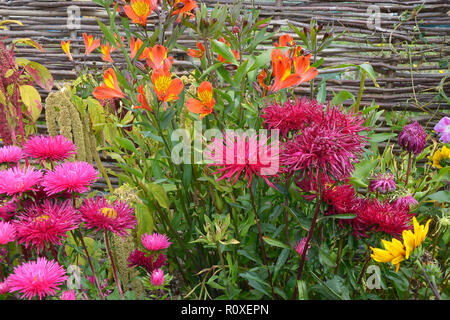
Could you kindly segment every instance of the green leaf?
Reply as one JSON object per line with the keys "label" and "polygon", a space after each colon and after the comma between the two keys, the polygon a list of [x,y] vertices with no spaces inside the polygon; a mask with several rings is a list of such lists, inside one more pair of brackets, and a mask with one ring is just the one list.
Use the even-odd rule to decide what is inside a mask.
{"label": "green leaf", "polygon": [[54,81],[52,76],[50,72],[47,68],[37,62],[31,61],[25,67],[26,70],[40,87],[47,91],[51,91],[53,87]]}
{"label": "green leaf", "polygon": [[33,122],[36,122],[40,115],[42,110],[41,99],[39,92],[32,86],[28,85],[21,85],[19,88],[21,99],[24,104],[27,108],[28,112],[29,113],[31,117]]}
{"label": "green leaf", "polygon": [[389,139],[397,136],[397,134],[395,133],[377,133],[369,136],[370,140],[368,140],[372,143],[379,143],[385,141]]}
{"label": "green leaf", "polygon": [[442,203],[446,203],[450,202],[450,191],[446,190],[441,190],[443,191],[439,191],[428,196],[428,198],[429,198],[438,202]]}
{"label": "green leaf", "polygon": [[161,207],[162,207],[166,209],[170,209],[170,202],[168,198],[167,194],[165,190],[161,185],[151,183],[147,185],[149,189]]}
{"label": "green leaf", "polygon": [[367,179],[372,170],[376,167],[378,163],[378,159],[365,159],[355,165],[355,169],[350,180],[354,185],[363,186],[367,186]]}
{"label": "green leaf", "polygon": [[289,246],[285,244],[280,241],[270,238],[266,236],[263,236],[263,240],[267,243],[272,246],[288,249],[290,249],[290,247]]}
{"label": "green leaf", "polygon": [[213,51],[219,54],[228,62],[236,65],[238,64],[234,55],[230,47],[226,44],[217,40],[212,40],[211,42]]}
{"label": "green leaf", "polygon": [[36,41],[29,38],[18,38],[20,39],[15,39],[12,41],[14,44],[18,43],[22,43],[33,47],[41,51],[42,52],[44,52],[44,48],[37,42]]}
{"label": "green leaf", "polygon": [[379,85],[376,81],[375,71],[374,70],[372,66],[368,63],[364,63],[358,66],[360,70],[362,70],[367,73],[374,83],[376,87],[379,87]]}
{"label": "green leaf", "polygon": [[154,219],[153,215],[146,206],[142,204],[136,203],[134,207],[135,209],[135,213],[137,220],[137,238],[140,239],[142,234],[146,233],[150,234],[153,231],[154,227]]}
{"label": "green leaf", "polygon": [[130,140],[126,138],[118,136],[116,136],[115,141],[123,148],[131,152],[132,153],[137,153],[137,149],[135,148],[134,143]]}
{"label": "green leaf", "polygon": [[298,300],[308,300],[308,292],[306,282],[302,280],[298,280],[297,282],[298,296]]}
{"label": "green leaf", "polygon": [[355,102],[355,98],[353,94],[346,90],[343,90],[338,93],[338,94],[334,96],[330,103],[332,106],[336,105],[340,105],[345,101],[349,99],[351,99]]}

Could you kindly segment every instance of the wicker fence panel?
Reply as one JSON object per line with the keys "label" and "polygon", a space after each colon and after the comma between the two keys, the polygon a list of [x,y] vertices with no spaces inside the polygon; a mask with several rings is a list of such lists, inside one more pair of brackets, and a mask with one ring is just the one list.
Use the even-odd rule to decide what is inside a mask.
{"label": "wicker fence panel", "polygon": [[[450,4],[448,0],[396,1],[387,0],[375,1],[364,0],[354,1],[289,1],[285,0],[265,1],[246,1],[243,8],[258,7],[261,18],[272,17],[269,30],[275,32],[275,36],[258,49],[270,48],[282,33],[290,33],[298,43],[299,37],[287,28],[289,23],[301,28],[308,26],[311,18],[324,25],[332,27],[334,34],[344,33],[338,40],[320,54],[325,59],[320,69],[345,64],[358,64],[369,62],[377,73],[378,88],[370,79],[366,80],[361,106],[370,105],[373,101],[383,109],[390,110],[427,111],[416,118],[429,129],[444,115],[448,114],[449,106],[444,99],[437,99],[439,87],[450,97],[450,75],[448,65],[450,53]],[[66,80],[75,78],[74,64],[69,63],[60,46],[61,40],[71,39],[72,54],[76,62],[101,68],[103,63],[98,55],[84,56],[83,31],[99,37],[101,33],[96,18],[108,25],[109,21],[103,9],[91,1],[50,1],[0,0],[0,19],[22,20],[24,26],[11,25],[8,30],[0,31],[0,38],[7,36],[6,43],[17,37],[26,37],[38,41],[45,49],[44,53],[25,47],[19,47],[17,56],[29,58],[46,66],[57,80]],[[340,69],[332,68],[325,71],[321,70],[315,84],[328,75],[339,71],[346,70],[340,77],[326,80],[327,98],[332,98],[334,91],[347,90],[356,96],[360,88],[360,81],[355,69],[350,68]],[[178,74],[185,74],[191,70],[192,60],[183,50],[174,49],[175,69]],[[68,22],[68,13],[72,10],[81,10],[81,27],[74,30]],[[179,39],[181,46],[193,48],[196,42],[186,31]],[[212,1],[206,0],[206,4],[211,7],[218,3],[232,5],[236,2],[229,0]],[[295,90],[300,94],[309,94],[309,85],[303,84]],[[158,17],[153,13],[148,22],[149,31],[158,21]],[[120,63],[120,59],[113,54],[113,58]],[[390,130],[382,127],[379,131]],[[46,94],[42,92],[44,100]]]}

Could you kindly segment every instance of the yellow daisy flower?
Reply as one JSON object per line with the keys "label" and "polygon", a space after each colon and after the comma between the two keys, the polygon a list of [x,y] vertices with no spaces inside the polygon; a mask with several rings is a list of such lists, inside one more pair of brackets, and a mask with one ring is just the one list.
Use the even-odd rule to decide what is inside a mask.
{"label": "yellow daisy flower", "polygon": [[437,168],[442,168],[441,162],[444,160],[450,160],[450,148],[448,148],[445,146],[443,146],[442,149],[440,149],[436,150],[431,159],[432,161],[432,165]]}
{"label": "yellow daisy flower", "polygon": [[394,238],[393,238],[391,242],[384,240],[382,242],[386,250],[370,247],[372,249],[373,253],[371,256],[375,261],[385,263],[391,262],[395,267],[397,272],[400,266],[400,262],[404,260],[406,252],[402,242]]}
{"label": "yellow daisy flower", "polygon": [[406,251],[405,258],[408,259],[410,254],[413,250],[421,245],[425,238],[428,232],[431,219],[427,220],[426,225],[419,225],[416,218],[413,216],[414,233],[410,230],[404,230],[402,234],[403,238],[403,243],[405,247]]}

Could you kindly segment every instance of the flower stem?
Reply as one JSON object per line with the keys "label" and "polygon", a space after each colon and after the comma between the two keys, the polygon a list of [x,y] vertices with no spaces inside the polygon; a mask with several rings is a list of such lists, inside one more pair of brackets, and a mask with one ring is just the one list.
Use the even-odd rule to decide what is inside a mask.
{"label": "flower stem", "polygon": [[407,189],[408,185],[408,182],[411,168],[412,160],[412,153],[410,152],[409,151],[408,164],[406,176],[405,186]]}
{"label": "flower stem", "polygon": [[264,256],[265,262],[267,269],[269,280],[271,288],[272,294],[273,299],[276,300],[276,296],[275,296],[273,284],[271,275],[268,263],[268,260],[262,235],[258,216],[257,212],[254,198],[252,190],[252,189],[251,185],[249,189],[252,205],[254,211],[255,217],[255,222],[256,220],[260,240]]}
{"label": "flower stem", "polygon": [[123,291],[122,290],[119,279],[117,273],[113,256],[110,248],[108,236],[106,230],[104,230],[105,241],[107,250],[111,261],[113,271],[116,283],[117,286],[122,299],[124,299]]}

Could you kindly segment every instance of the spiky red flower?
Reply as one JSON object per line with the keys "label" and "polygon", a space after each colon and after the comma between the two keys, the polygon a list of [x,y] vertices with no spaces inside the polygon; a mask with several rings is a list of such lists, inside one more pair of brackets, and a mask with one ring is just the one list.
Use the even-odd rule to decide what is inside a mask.
{"label": "spiky red flower", "polygon": [[370,192],[379,192],[384,194],[385,193],[393,191],[396,189],[396,185],[394,177],[392,174],[379,174],[375,176],[369,181],[369,184],[368,188]]}
{"label": "spiky red flower", "polygon": [[31,167],[25,168],[14,167],[9,169],[0,171],[0,194],[6,194],[12,196],[21,195],[22,193],[35,190],[36,186],[40,183],[42,176],[42,172]]}
{"label": "spiky red flower", "polygon": [[128,263],[129,261],[128,267],[132,267],[137,266],[143,267],[147,272],[152,272],[152,271],[161,267],[166,264],[166,257],[164,254],[160,254],[156,257],[151,255],[147,256],[144,252],[138,249],[133,250],[128,257]]}
{"label": "spiky red flower", "polygon": [[40,162],[49,161],[60,161],[65,160],[72,156],[76,154],[76,147],[73,142],[64,136],[60,135],[54,136],[45,136],[41,135],[39,136],[34,136],[27,140],[24,146],[24,152],[28,157],[39,159]]}
{"label": "spiky red flower", "polygon": [[14,225],[8,222],[0,221],[0,245],[3,245],[7,243],[15,241],[16,237],[16,229]]}
{"label": "spiky red flower", "polygon": [[89,229],[96,229],[93,231],[97,232],[100,230],[113,232],[123,238],[123,237],[127,236],[127,229],[133,229],[137,223],[133,208],[124,202],[116,201],[109,203],[105,198],[101,197],[94,199],[95,198],[86,199],[79,209],[82,216],[82,219],[85,223],[85,227]]}
{"label": "spiky red flower", "polygon": [[263,135],[249,134],[251,135],[241,134],[241,135],[227,131],[224,137],[215,138],[207,147],[204,155],[213,162],[210,166],[216,166],[220,167],[212,174],[221,174],[218,181],[224,179],[232,180],[234,185],[243,173],[248,180],[248,186],[250,186],[253,176],[254,175],[262,177],[270,187],[275,187],[267,178],[272,177],[277,175],[279,168],[279,153],[277,141],[268,142],[268,138]]}
{"label": "spiky red flower", "polygon": [[47,172],[43,180],[42,185],[49,196],[64,191],[69,192],[73,192],[82,193],[88,191],[90,186],[98,179],[99,175],[98,171],[90,164],[86,162],[80,162],[77,161],[73,162],[66,162],[55,167],[53,171]]}
{"label": "spiky red flower", "polygon": [[21,299],[26,298],[30,299],[38,295],[40,300],[41,299],[49,295],[54,296],[62,283],[68,278],[64,269],[55,261],[49,261],[45,258],[37,258],[37,261],[33,261],[25,262],[15,268],[13,273],[9,276],[7,281],[10,288],[10,292],[14,292],[19,291],[22,295]]}
{"label": "spiky red flower", "polygon": [[[295,243],[294,244],[294,248],[297,253],[301,256],[304,254],[305,248],[307,249],[305,250],[308,251],[311,246],[310,244],[306,247],[306,246],[307,238],[305,237],[299,241]],[[307,256],[305,256],[306,260],[308,260]],[[306,255],[307,253],[306,251]]]}
{"label": "spiky red flower", "polygon": [[15,201],[6,199],[7,198],[0,197],[0,218],[2,218],[6,221],[8,221],[15,214],[17,207],[18,207],[16,202]]}
{"label": "spiky red flower", "polygon": [[0,149],[0,163],[16,163],[20,161],[23,157],[23,152],[21,148],[16,146],[5,146],[1,148]]}
{"label": "spiky red flower", "polygon": [[26,247],[36,248],[38,252],[44,248],[46,244],[51,246],[60,245],[67,237],[66,233],[78,227],[80,220],[79,216],[71,204],[70,200],[63,202],[49,200],[45,200],[42,204],[34,204],[26,208],[21,214],[17,216],[18,220],[13,221],[17,231],[18,243],[24,243]]}
{"label": "spiky red flower", "polygon": [[421,125],[416,121],[414,121],[404,127],[398,136],[398,142],[400,146],[404,149],[417,155],[421,153],[424,149],[426,144],[426,139],[427,135],[425,131]]}
{"label": "spiky red flower", "polygon": [[306,98],[300,99],[296,98],[295,102],[288,100],[282,105],[275,102],[269,104],[262,110],[261,117],[264,118],[264,126],[268,129],[280,129],[280,135],[286,137],[290,131],[297,131],[305,128],[309,124],[314,121],[315,116],[320,116],[323,106],[319,104],[316,100],[310,100]]}
{"label": "spiky red flower", "polygon": [[166,235],[162,234],[155,233],[149,234],[146,233],[141,236],[141,240],[142,244],[146,250],[151,251],[157,251],[167,249],[171,244],[168,237]]}

